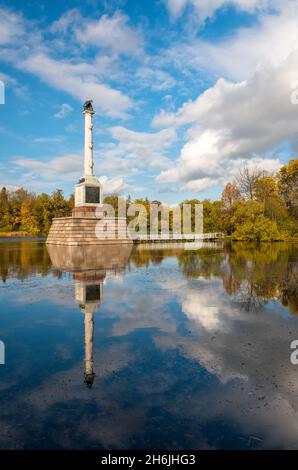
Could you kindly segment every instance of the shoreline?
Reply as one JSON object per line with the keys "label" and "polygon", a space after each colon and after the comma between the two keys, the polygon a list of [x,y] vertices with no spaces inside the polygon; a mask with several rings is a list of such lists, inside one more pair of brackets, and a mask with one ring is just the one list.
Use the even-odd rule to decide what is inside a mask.
{"label": "shoreline", "polygon": [[[12,239],[31,240],[38,240],[42,241],[48,238],[45,236],[31,236],[24,232],[0,232],[0,241],[8,241]],[[242,242],[255,244],[256,243],[287,243],[291,242],[298,243],[298,237],[292,237],[281,240],[259,241],[260,242],[249,240],[234,240],[229,236],[227,236],[222,238],[214,239],[214,241],[218,241],[218,240],[231,242],[232,241],[236,243]],[[133,240],[133,245],[140,245],[145,242],[146,243],[152,243],[153,246],[155,242],[167,244],[168,242],[175,243],[175,240],[152,240]],[[193,242],[196,240],[190,240],[187,242]],[[207,241],[206,239],[201,241]]]}

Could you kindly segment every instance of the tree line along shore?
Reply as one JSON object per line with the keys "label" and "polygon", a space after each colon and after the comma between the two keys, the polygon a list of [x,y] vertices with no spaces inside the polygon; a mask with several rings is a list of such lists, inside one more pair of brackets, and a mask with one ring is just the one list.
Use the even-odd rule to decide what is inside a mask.
{"label": "tree line along shore", "polygon": [[[199,203],[203,203],[204,227],[204,232],[222,232],[234,240],[247,241],[265,241],[298,240],[298,159],[292,159],[275,174],[270,174],[262,169],[245,167],[240,171],[238,175],[226,184],[220,199],[215,201],[194,199],[182,201],[180,205],[187,203],[193,206]],[[65,199],[62,191],[58,189],[51,194],[42,193],[37,195],[23,188],[12,191],[8,191],[4,186],[0,192],[0,237],[24,236],[37,237],[47,236],[54,217],[70,216],[74,205],[74,196]],[[139,198],[133,201],[129,195],[126,201],[127,207],[133,202],[144,205],[147,210],[147,224],[149,228],[149,207],[152,200]],[[117,216],[118,204],[118,195],[106,196],[104,202],[112,205]],[[192,216],[192,223],[194,227],[194,210]],[[170,218],[170,232],[172,227]]]}

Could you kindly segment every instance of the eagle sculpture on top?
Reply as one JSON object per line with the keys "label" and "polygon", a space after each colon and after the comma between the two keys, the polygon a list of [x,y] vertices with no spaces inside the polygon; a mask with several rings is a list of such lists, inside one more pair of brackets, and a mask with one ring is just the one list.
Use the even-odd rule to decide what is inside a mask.
{"label": "eagle sculpture on top", "polygon": [[84,104],[84,110],[93,111],[94,111],[93,108],[92,104],[93,100],[86,100]]}

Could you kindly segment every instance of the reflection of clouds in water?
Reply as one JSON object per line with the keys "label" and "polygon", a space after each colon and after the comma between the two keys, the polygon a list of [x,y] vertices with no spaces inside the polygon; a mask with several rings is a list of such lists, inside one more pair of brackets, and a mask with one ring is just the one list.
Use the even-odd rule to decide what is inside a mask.
{"label": "reflection of clouds in water", "polygon": [[227,319],[235,317],[235,308],[239,316],[239,320],[244,319],[242,315],[240,315],[236,305],[233,304],[223,289],[221,280],[216,279],[212,280],[199,279],[195,280],[179,279],[169,279],[165,282],[159,282],[160,287],[176,296],[180,304],[183,312],[189,320],[194,320],[196,327],[200,326],[207,331],[214,331],[229,327]]}
{"label": "reflection of clouds in water", "polygon": [[[52,433],[52,445],[70,447],[74,444],[79,447],[133,448],[141,442],[148,445],[150,438],[146,439],[147,430],[170,432],[166,424],[177,426],[182,434],[180,423],[187,423],[187,442],[191,448],[220,447],[220,441],[209,443],[203,428],[219,421],[232,423],[242,439],[247,439],[243,445],[297,448],[298,418],[298,389],[297,368],[291,366],[289,344],[295,333],[297,318],[281,318],[267,307],[257,313],[243,311],[235,300],[227,295],[219,279],[186,279],[173,261],[168,265],[166,259],[162,267],[137,268],[119,278],[110,273],[106,277],[102,304],[95,318],[95,351],[94,364],[96,376],[92,393],[83,386],[83,360],[77,361],[64,371],[49,373],[42,382],[17,395],[15,402],[5,400],[5,411],[0,428],[7,430],[9,426],[9,417],[18,413],[28,415],[31,424],[6,431],[1,438],[4,442],[13,436],[14,442],[25,443],[28,432],[36,433],[40,440],[50,422],[58,423],[59,433]],[[25,300],[31,296],[37,301],[49,300],[62,306],[70,304],[75,309],[73,284],[63,280],[55,285],[26,292]],[[150,348],[143,353],[137,348],[143,330],[147,330],[147,338],[152,339],[152,354],[159,354],[157,362],[151,363]],[[68,358],[71,352],[60,343],[56,348],[61,357]],[[152,418],[155,409],[165,414],[167,422],[157,415]],[[177,351],[185,362],[175,362]],[[202,373],[198,365],[202,366],[210,374]],[[100,338],[105,340],[99,346]]]}
{"label": "reflection of clouds in water", "polygon": [[153,328],[163,330],[171,333],[175,333],[177,326],[177,321],[173,317],[172,313],[167,307],[167,303],[172,300],[172,294],[155,289],[154,294],[150,293],[150,299],[146,288],[141,287],[142,283],[135,284],[131,281],[129,284],[125,283],[121,286],[117,285],[117,291],[115,292],[111,285],[105,289],[104,297],[105,301],[103,307],[105,317],[116,319],[112,325],[111,330],[111,336],[123,336],[139,329],[144,329]]}
{"label": "reflection of clouds in water", "polygon": [[29,292],[23,292],[23,290],[21,295],[17,297],[17,302],[24,304],[43,302],[50,302],[55,305],[58,305],[62,307],[73,308],[74,306],[74,286],[72,282],[68,281],[64,281],[57,284],[49,284],[42,287],[37,287],[31,288]]}
{"label": "reflection of clouds in water", "polygon": [[[56,305],[63,307],[67,307],[71,308],[75,307],[74,295],[75,288],[71,274],[68,279],[60,279],[58,284],[56,280],[49,277],[36,281],[32,280],[24,285],[22,283],[22,289],[20,289],[19,283],[17,283],[15,295],[11,296],[11,300],[23,304],[27,304],[48,301]],[[106,277],[102,282],[104,286],[107,284],[118,285],[123,285],[124,281],[124,275],[110,271],[106,271]]]}
{"label": "reflection of clouds in water", "polygon": [[188,319],[198,322],[202,327],[208,331],[218,330],[228,326],[226,320],[226,319],[232,315],[231,307],[231,303],[226,300],[221,288],[221,282],[218,280],[212,282],[212,289],[210,289],[210,281],[201,280],[193,283],[193,287],[188,286],[184,291],[183,289],[181,303],[183,312],[187,315]]}
{"label": "reflection of clouds in water", "polygon": [[108,281],[113,284],[123,284],[124,282],[124,280],[125,274],[110,272],[111,271],[107,271],[106,276],[104,283],[105,283]]}
{"label": "reflection of clouds in water", "polygon": [[[139,286],[125,286],[118,292],[121,305],[108,296],[106,313],[114,315],[116,321],[113,326],[112,335],[125,335],[139,328],[156,328],[154,336],[157,345],[163,350],[177,348],[189,359],[197,361],[218,378],[223,385],[210,392],[212,399],[205,393],[192,394],[190,398],[193,403],[189,403],[180,410],[183,416],[196,416],[198,420],[204,419],[208,421],[222,417],[235,420],[243,431],[256,435],[261,435],[265,446],[281,446],[286,442],[288,447],[297,447],[296,438],[298,427],[298,380],[294,369],[289,362],[289,330],[295,331],[295,319],[290,319],[288,323],[267,308],[258,314],[248,314],[224,291],[221,280],[187,280],[175,272],[166,279],[163,274],[161,283],[157,271],[154,280],[163,291],[156,290],[148,305],[147,291]],[[174,298],[181,304],[181,308],[186,317],[191,334],[187,336],[177,335],[179,321],[167,306]],[[173,412],[177,412],[177,401],[173,405]],[[180,403],[185,403],[182,395]],[[129,304],[129,308],[120,308]],[[180,397],[175,397],[178,402]],[[200,402],[199,408],[196,401]]]}
{"label": "reflection of clouds in water", "polygon": [[[206,394],[199,398],[199,415],[207,410],[206,420],[214,419],[218,416],[232,417],[245,432],[264,434],[265,444],[270,447],[281,447],[285,442],[288,447],[297,448],[298,416],[298,382],[297,371],[290,363],[289,343],[295,337],[296,318],[285,319],[266,308],[257,314],[243,312],[240,307],[227,297],[219,281],[186,281],[182,288],[176,282],[162,286],[172,292],[177,288],[176,294],[180,297],[181,306],[189,321],[190,336],[175,337],[159,333],[156,337],[157,346],[165,349],[178,347],[186,356],[201,363],[210,372],[216,375],[225,386],[216,390],[211,391],[212,399]],[[191,410],[191,416],[196,408],[196,394],[191,397],[194,402],[181,409],[182,414],[188,413],[187,408]]]}
{"label": "reflection of clouds in water", "polygon": [[[1,418],[1,429],[9,429],[8,436],[1,431],[0,442],[8,438],[18,443],[17,448],[22,448],[22,442],[26,442],[26,438],[32,426],[32,431],[40,440],[45,432],[48,422],[57,421],[57,413],[67,417],[67,421],[63,422],[58,419],[59,425],[63,427],[63,432],[51,434],[52,442],[49,447],[58,447],[71,448],[75,440],[77,448],[84,448],[84,443],[88,441],[88,447],[94,439],[94,448],[99,448],[100,444],[106,447],[112,446],[121,447],[121,443],[125,443],[130,435],[138,430],[144,417],[144,412],[140,404],[137,414],[135,408],[122,409],[123,401],[127,388],[119,383],[109,382],[118,372],[130,365],[135,359],[129,350],[128,343],[109,346],[95,355],[95,362],[96,378],[93,394],[83,385],[83,363],[80,361],[67,370],[55,373],[27,393],[23,392],[15,402],[5,402],[5,414],[8,420]],[[10,426],[8,418],[16,413],[28,414],[28,421],[26,427]],[[73,420],[76,416],[76,408],[86,410],[83,414],[79,413],[80,420],[75,420],[75,429],[73,425]]]}

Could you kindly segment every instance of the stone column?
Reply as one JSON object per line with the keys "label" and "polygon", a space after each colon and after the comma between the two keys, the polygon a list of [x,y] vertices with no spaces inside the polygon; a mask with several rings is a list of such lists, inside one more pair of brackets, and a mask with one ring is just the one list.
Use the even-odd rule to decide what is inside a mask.
{"label": "stone column", "polygon": [[90,109],[85,109],[83,113],[85,117],[85,134],[84,157],[84,170],[85,176],[93,176],[93,144],[92,131],[93,127],[92,120],[92,116],[94,113],[94,111]]}

